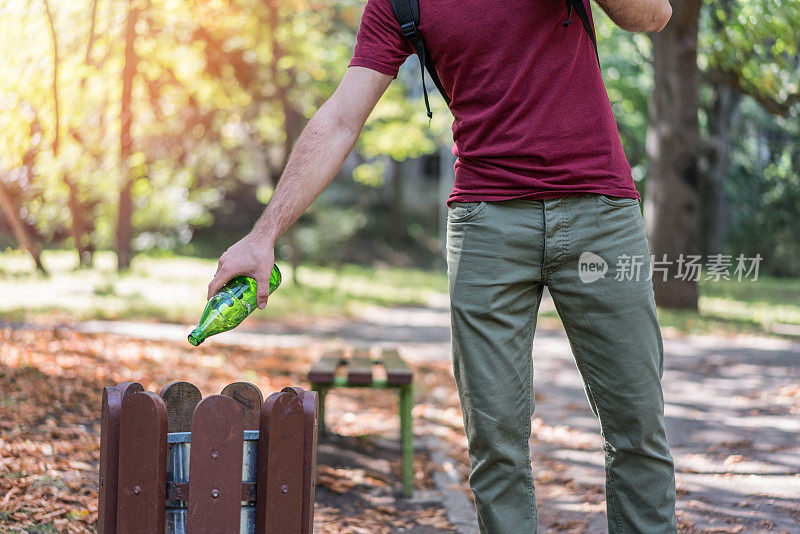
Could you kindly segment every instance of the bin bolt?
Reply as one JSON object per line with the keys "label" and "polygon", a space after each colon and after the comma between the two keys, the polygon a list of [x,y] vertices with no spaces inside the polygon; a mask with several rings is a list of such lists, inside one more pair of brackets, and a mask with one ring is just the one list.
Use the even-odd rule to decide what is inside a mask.
{"label": "bin bolt", "polygon": [[211,494],[212,498],[217,499],[219,496],[219,490],[217,489],[212,489]]}
{"label": "bin bolt", "polygon": [[281,487],[281,492],[282,494],[286,494],[288,491],[288,487],[286,484],[282,484]]}
{"label": "bin bolt", "polygon": [[141,493],[141,489],[139,485],[135,486],[134,485],[133,492],[135,495],[139,495]]}
{"label": "bin bolt", "polygon": [[216,459],[219,457],[219,453],[216,449],[212,449],[211,453],[211,457],[214,459]]}

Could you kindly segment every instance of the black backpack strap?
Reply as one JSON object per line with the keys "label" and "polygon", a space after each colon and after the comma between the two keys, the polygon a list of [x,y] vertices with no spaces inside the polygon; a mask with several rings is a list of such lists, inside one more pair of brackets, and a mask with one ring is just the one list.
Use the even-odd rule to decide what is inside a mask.
{"label": "black backpack strap", "polygon": [[447,104],[450,105],[450,99],[443,87],[433,62],[426,52],[423,38],[418,28],[420,17],[419,4],[418,0],[390,0],[396,18],[399,24],[403,35],[410,43],[420,59],[423,92],[428,118],[433,118],[428,99],[423,68],[427,69],[431,78]]}
{"label": "black backpack strap", "polygon": [[563,24],[566,28],[571,23],[571,19],[573,7],[581,20],[584,28],[590,39],[593,46],[598,63],[600,66],[598,48],[595,34],[585,7],[583,0],[566,0],[566,4],[568,13],[568,18]]}

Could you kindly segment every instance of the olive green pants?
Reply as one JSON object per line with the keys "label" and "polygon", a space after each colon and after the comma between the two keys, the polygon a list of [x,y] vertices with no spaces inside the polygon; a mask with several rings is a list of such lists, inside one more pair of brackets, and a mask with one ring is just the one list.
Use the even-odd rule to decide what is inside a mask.
{"label": "olive green pants", "polygon": [[605,451],[607,518],[610,533],[653,533],[676,532],[674,469],[665,433],[663,413],[664,403],[660,380],[663,372],[663,350],[649,274],[650,260],[643,219],[637,201],[593,194],[552,199],[453,203],[448,214],[447,255],[451,310],[453,364],[469,446],[470,471],[469,482],[474,494],[481,534],[526,534],[537,531],[537,514],[529,446],[534,400],[532,380],[532,341],[543,288],[546,284],[565,327],[592,411],[599,418]]}

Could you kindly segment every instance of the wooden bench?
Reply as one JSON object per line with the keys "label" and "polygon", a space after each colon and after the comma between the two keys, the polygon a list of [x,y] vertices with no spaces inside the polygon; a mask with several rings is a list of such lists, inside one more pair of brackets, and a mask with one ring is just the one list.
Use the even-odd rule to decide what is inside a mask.
{"label": "wooden bench", "polygon": [[413,374],[396,349],[357,349],[343,349],[326,352],[312,367],[308,374],[312,390],[319,393],[319,433],[325,434],[324,408],[326,395],[330,389],[345,387],[365,387],[379,389],[397,389],[399,394],[400,433],[402,449],[403,495],[409,498],[413,493],[413,459],[414,455],[412,418],[413,396]]}

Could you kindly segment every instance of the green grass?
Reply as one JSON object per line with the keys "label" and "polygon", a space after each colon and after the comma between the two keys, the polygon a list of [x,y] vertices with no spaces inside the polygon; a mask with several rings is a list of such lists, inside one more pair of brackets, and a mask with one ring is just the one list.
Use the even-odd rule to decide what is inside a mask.
{"label": "green grass", "polygon": [[683,332],[755,333],[779,335],[789,337],[800,337],[800,280],[794,279],[759,277],[758,281],[703,281],[700,286],[699,313],[682,312],[669,310],[660,310],[659,315],[662,326],[668,326]]}
{"label": "green grass", "polygon": [[[699,312],[682,311],[665,309],[658,309],[659,322],[665,334],[717,334],[724,335],[753,334],[792,338],[800,338],[800,279],[782,279],[759,276],[758,281],[700,281]],[[553,309],[540,314],[552,324],[561,320]]]}
{"label": "green grass", "polygon": [[[98,253],[93,269],[78,269],[75,253],[56,251],[44,252],[43,261],[51,274],[47,278],[34,272],[29,258],[20,252],[0,252],[0,320],[9,321],[70,320],[141,320],[184,323],[191,323],[197,320],[204,306],[207,286],[216,269],[216,261],[186,257],[136,256],[129,272],[118,274],[115,270],[115,257],[110,253]],[[293,283],[291,267],[279,262],[285,281],[270,298],[266,310],[256,312],[256,318],[268,320],[295,316],[327,317],[356,315],[368,306],[424,305],[432,295],[447,292],[445,273],[404,269],[345,266],[339,269],[308,266],[298,268],[299,285]]]}
{"label": "green grass", "polygon": [[[75,253],[48,250],[44,255],[44,261],[52,275],[46,278],[33,272],[29,257],[19,252],[0,253],[0,321],[66,321],[94,319],[159,321],[190,324],[197,320],[205,304],[206,287],[216,269],[216,261],[187,257],[165,256],[136,256],[130,271],[121,275],[116,273],[113,253],[99,253],[94,269],[78,269]],[[301,285],[293,285],[290,266],[279,262],[285,281],[270,299],[267,309],[254,314],[255,320],[272,320],[297,317],[350,317],[359,315],[369,306],[425,305],[434,296],[447,293],[446,273],[408,269],[347,266],[337,269],[303,265],[297,270]],[[701,281],[700,313],[666,310],[659,310],[660,321],[666,333],[764,334],[800,338],[800,280],[759,277],[758,281]],[[543,311],[542,317],[549,322],[558,318],[554,311]]]}

